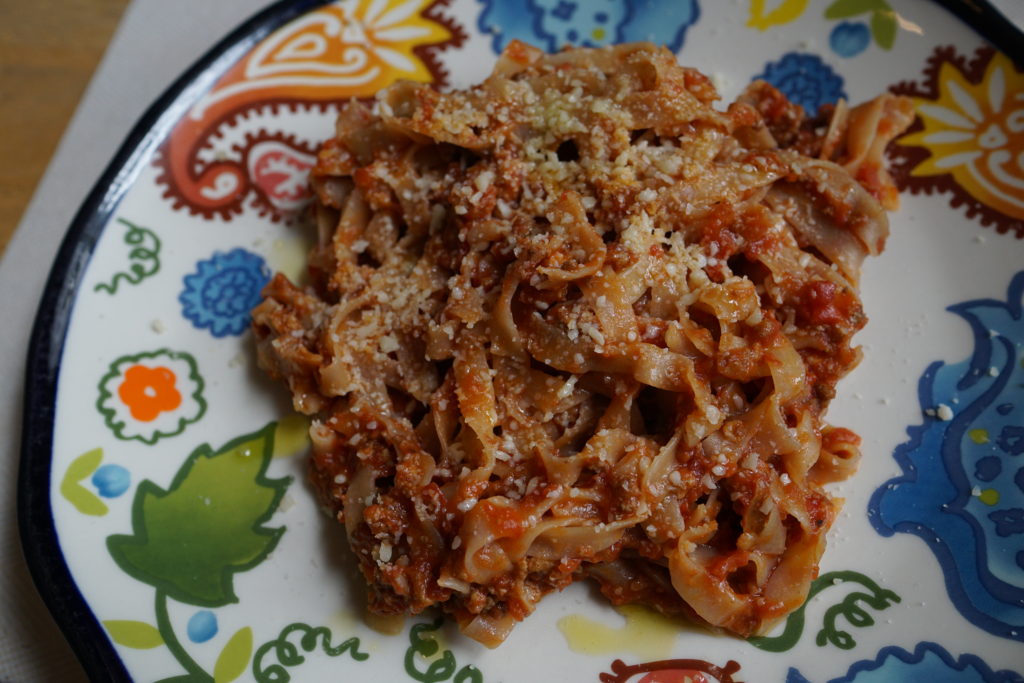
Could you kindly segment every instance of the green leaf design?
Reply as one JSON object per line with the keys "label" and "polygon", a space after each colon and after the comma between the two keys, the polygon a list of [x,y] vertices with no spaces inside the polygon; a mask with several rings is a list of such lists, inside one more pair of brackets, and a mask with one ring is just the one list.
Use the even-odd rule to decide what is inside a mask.
{"label": "green leaf design", "polygon": [[[438,652],[440,648],[435,639],[429,635],[430,631],[438,631],[444,622],[440,617],[431,623],[422,623],[412,626],[409,636],[410,644],[406,652],[404,663],[407,674],[413,679],[422,683],[437,683],[448,680],[456,670],[456,659],[450,650],[445,650],[439,658],[431,660]],[[429,662],[426,671],[420,671],[417,666],[417,662],[420,657]]]}
{"label": "green leaf design", "polygon": [[826,8],[824,15],[826,19],[832,20],[843,19],[851,17],[871,11],[890,10],[891,8],[885,0],[837,0]]}
{"label": "green leaf design", "polygon": [[246,670],[252,653],[253,643],[253,635],[250,627],[243,627],[232,636],[219,655],[214,667],[214,683],[229,683],[237,678]]}
{"label": "green leaf design", "polygon": [[116,293],[120,282],[124,281],[133,285],[157,273],[160,268],[160,260],[159,255],[162,243],[153,231],[135,224],[123,218],[118,218],[117,221],[128,228],[127,232],[124,237],[124,243],[132,248],[128,256],[130,265],[127,272],[117,272],[109,283],[99,283],[95,285],[94,291],[105,291],[112,295]]}
{"label": "green leaf design", "polygon": [[[410,644],[405,653],[404,664],[407,675],[420,683],[440,683],[452,679],[453,683],[484,683],[483,673],[471,665],[466,665],[456,671],[457,661],[451,650],[445,650],[438,656],[440,646],[431,632],[439,630],[443,624],[443,617],[438,617],[435,621],[428,623],[420,623],[411,627],[409,635]],[[427,669],[421,672],[417,665],[420,659],[428,661]]]}
{"label": "green leaf design", "polygon": [[238,601],[233,588],[233,574],[251,569],[261,563],[274,548],[285,528],[268,529],[263,525],[275,511],[291,479],[268,479],[265,474],[273,452],[274,425],[270,424],[258,432],[238,438],[214,453],[208,445],[201,445],[187,459],[166,491],[147,479],[137,487],[132,509],[133,535],[113,535],[107,538],[108,550],[115,561],[125,572],[180,602],[205,607],[217,607]]}
{"label": "green leaf design", "polygon": [[[313,652],[319,647],[328,657],[337,657],[349,651],[355,661],[364,661],[369,658],[369,654],[360,651],[360,638],[352,637],[337,645],[331,645],[331,630],[326,627],[313,627],[301,622],[295,622],[283,628],[278,637],[265,643],[256,650],[252,665],[252,671],[257,683],[287,683],[292,679],[288,668],[300,665],[306,661],[305,655],[300,654],[300,649],[307,653]],[[295,635],[300,636],[297,644],[288,639]]]}
{"label": "green leaf design", "polygon": [[857,644],[849,633],[837,627],[836,621],[839,616],[844,616],[851,625],[862,628],[873,624],[874,620],[858,603],[862,603],[880,611],[902,600],[894,591],[883,588],[867,576],[854,570],[828,572],[820,576],[811,583],[809,594],[803,605],[789,615],[786,619],[783,632],[776,636],[765,636],[750,638],[748,642],[759,649],[770,652],[784,652],[794,647],[800,639],[804,629],[806,608],[818,594],[834,586],[845,584],[858,584],[867,589],[868,593],[858,591],[848,594],[840,603],[829,608],[825,614],[823,627],[816,636],[816,644],[820,647],[829,642],[842,649],[850,649]]}
{"label": "green leaf design", "polygon": [[169,651],[172,655],[187,672],[186,676],[172,677],[159,683],[183,683],[187,681],[191,683],[213,683],[213,678],[190,656],[176,636],[168,612],[166,595],[163,591],[157,590],[154,597],[154,608],[157,626]]}
{"label": "green leaf design", "polygon": [[876,43],[882,48],[889,51],[894,46],[898,24],[896,18],[896,14],[891,10],[887,9],[885,10],[875,11],[872,15],[870,24],[873,37]]}
{"label": "green leaf design", "polygon": [[456,673],[453,679],[453,683],[483,683],[483,674],[477,668],[472,665],[465,665]]}
{"label": "green leaf design", "polygon": [[94,473],[98,468],[102,460],[103,454],[102,448],[95,448],[77,457],[68,467],[61,482],[59,490],[62,496],[67,500],[81,513],[94,516],[101,516],[106,514],[109,510],[108,506],[95,494],[79,483]]}
{"label": "green leaf design", "polygon": [[102,622],[115,643],[135,649],[149,649],[164,645],[164,640],[157,628],[145,622],[130,620],[107,620]]}

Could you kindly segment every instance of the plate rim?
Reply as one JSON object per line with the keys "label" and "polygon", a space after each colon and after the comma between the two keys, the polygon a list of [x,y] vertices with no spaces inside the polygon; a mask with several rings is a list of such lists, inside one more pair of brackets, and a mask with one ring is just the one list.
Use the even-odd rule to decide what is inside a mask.
{"label": "plate rim", "polygon": [[[237,62],[236,52],[245,52],[286,23],[333,0],[276,0],[229,31],[187,68],[155,99],[138,119],[80,205],[63,236],[46,279],[32,325],[25,365],[17,486],[16,509],[21,549],[36,589],[88,677],[120,683],[133,681],[109,636],[80,592],[61,550],[52,510],[51,481],[56,402],[65,342],[80,283],[101,235],[142,168],[151,162],[154,153],[192,106]],[[1012,26],[996,26],[963,10],[962,4],[951,0],[931,0],[1015,62],[1024,63],[1023,31]]]}
{"label": "plate rim", "polygon": [[217,41],[175,79],[139,117],[79,207],[63,236],[41,294],[30,335],[25,365],[16,507],[20,544],[33,584],[87,675],[94,679],[121,683],[133,680],[107,634],[80,591],[61,550],[52,510],[51,481],[57,390],[68,328],[81,281],[99,239],[129,189],[134,185],[138,172],[151,162],[154,153],[190,108],[208,92],[213,83],[237,63],[236,52],[248,52],[259,41],[293,19],[332,0],[279,0],[250,16]]}

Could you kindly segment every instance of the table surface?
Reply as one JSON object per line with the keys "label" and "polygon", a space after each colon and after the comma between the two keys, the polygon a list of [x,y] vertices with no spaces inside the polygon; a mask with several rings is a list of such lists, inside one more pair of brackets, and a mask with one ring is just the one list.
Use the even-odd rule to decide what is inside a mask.
{"label": "table surface", "polygon": [[[164,89],[217,40],[270,0],[174,0],[4,0],[0,0],[0,131],[0,158],[6,161],[0,169],[0,291],[22,293],[0,299],[0,319],[6,321],[0,339],[0,398],[0,432],[10,435],[6,458],[0,458],[0,619],[0,681],[82,681],[86,679],[35,590],[21,554],[15,511],[24,362],[30,329],[44,282],[58,245],[78,207],[135,122]],[[1024,26],[1024,0],[994,0],[1007,16]],[[84,95],[51,159],[50,154],[84,87]],[[84,85],[105,46],[106,51],[87,89]],[[29,204],[25,203],[45,166],[46,170]],[[107,42],[124,9],[123,16],[108,46]],[[8,134],[8,131],[32,131],[31,135]]]}
{"label": "table surface", "polygon": [[54,150],[117,26],[128,0],[0,0],[0,131],[31,131],[31,134],[7,134],[0,136],[0,159],[15,159],[19,162],[0,165],[0,254],[4,250]]}

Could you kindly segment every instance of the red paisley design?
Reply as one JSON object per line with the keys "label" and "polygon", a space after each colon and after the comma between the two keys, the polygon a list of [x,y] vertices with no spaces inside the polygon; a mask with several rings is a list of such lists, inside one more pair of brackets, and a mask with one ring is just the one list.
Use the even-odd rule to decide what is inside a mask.
{"label": "red paisley design", "polygon": [[600,673],[599,680],[603,683],[684,683],[688,680],[692,683],[743,683],[732,676],[741,668],[738,662],[731,660],[721,667],[703,660],[693,659],[677,659],[663,660],[634,665],[627,665],[621,660],[616,659],[611,665],[612,673]]}
{"label": "red paisley design", "polygon": [[[441,49],[462,44],[466,33],[439,11],[449,0],[337,0],[298,18],[273,32],[227,71],[178,123],[162,146],[156,163],[161,170],[158,180],[174,207],[208,218],[228,219],[241,211],[248,196],[265,213],[278,220],[301,207],[308,195],[295,182],[296,173],[309,165],[314,143],[301,143],[278,132],[247,136],[245,146],[233,148],[234,155],[203,160],[200,153],[209,148],[211,140],[222,128],[235,125],[251,111],[265,107],[326,108],[343,99],[368,96],[400,78],[443,84],[446,76],[435,55]],[[276,144],[254,147],[272,139]]]}

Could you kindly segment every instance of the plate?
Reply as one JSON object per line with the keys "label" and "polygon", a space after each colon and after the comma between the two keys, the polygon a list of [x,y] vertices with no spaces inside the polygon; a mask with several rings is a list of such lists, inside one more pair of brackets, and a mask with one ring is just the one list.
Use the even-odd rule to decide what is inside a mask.
{"label": "plate", "polygon": [[[326,3],[306,1],[275,4],[230,35],[169,89],[137,126],[78,214],[60,250],[35,326],[30,356],[19,506],[23,543],[39,589],[94,680],[270,681],[346,679],[402,681],[746,681],[1021,680],[1024,604],[1024,74],[949,13],[924,1],[628,0],[584,3],[565,0],[346,0]],[[749,641],[713,634],[640,608],[612,608],[584,583],[548,597],[499,649],[487,650],[432,614],[382,624],[365,619],[363,591],[340,528],[320,512],[305,481],[306,423],[291,414],[285,394],[256,370],[248,312],[274,269],[301,281],[309,237],[295,222],[310,198],[305,179],[318,143],[331,134],[338,101],[368,95],[401,77],[460,87],[482,80],[502,48],[514,37],[543,47],[648,40],[668,45],[684,62],[708,72],[728,102],[754,77],[765,78],[808,109],[844,97],[856,103],[888,90],[913,96],[918,120],[889,152],[903,194],[886,253],[866,265],[862,294],[871,322],[859,337],[866,359],[843,384],[828,416],[864,436],[862,471],[833,491],[846,500],[807,604],[767,636]]]}

